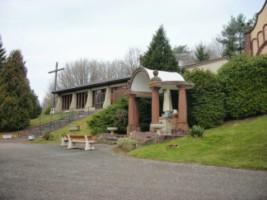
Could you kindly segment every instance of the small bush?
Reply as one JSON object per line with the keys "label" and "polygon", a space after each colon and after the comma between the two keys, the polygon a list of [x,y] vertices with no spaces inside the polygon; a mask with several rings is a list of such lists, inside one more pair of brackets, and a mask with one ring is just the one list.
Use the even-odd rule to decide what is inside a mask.
{"label": "small bush", "polygon": [[46,140],[52,140],[53,138],[53,134],[52,136],[51,132],[47,132],[45,133],[44,133],[42,137]]}
{"label": "small bush", "polygon": [[138,143],[139,142],[130,138],[121,138],[119,139],[118,139],[117,143],[118,147],[126,151],[131,151],[137,147]]}
{"label": "small bush", "polygon": [[193,137],[197,136],[198,137],[202,137],[204,133],[205,129],[202,127],[198,125],[194,125],[189,131],[189,134]]}
{"label": "small bush", "polygon": [[106,130],[102,128],[98,127],[91,127],[91,133],[94,137],[95,136],[99,133],[104,132],[106,132]]}
{"label": "small bush", "polygon": [[44,113],[44,115],[49,115],[52,107],[50,104],[45,110]]}

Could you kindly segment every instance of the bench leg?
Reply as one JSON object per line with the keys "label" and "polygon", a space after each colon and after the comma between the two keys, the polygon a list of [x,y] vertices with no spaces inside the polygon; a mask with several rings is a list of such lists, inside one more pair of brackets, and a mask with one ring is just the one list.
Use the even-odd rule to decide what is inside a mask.
{"label": "bench leg", "polygon": [[68,146],[68,140],[62,138],[61,141],[61,145],[59,146]]}
{"label": "bench leg", "polygon": [[68,140],[68,144],[67,149],[70,149],[75,148],[75,147],[71,140]]}
{"label": "bench leg", "polygon": [[93,144],[91,143],[89,143],[90,147],[91,150],[95,150],[95,148]]}
{"label": "bench leg", "polygon": [[85,151],[90,150],[95,150],[95,146],[94,148],[93,144],[91,144],[88,142],[84,143],[86,144],[85,147]]}

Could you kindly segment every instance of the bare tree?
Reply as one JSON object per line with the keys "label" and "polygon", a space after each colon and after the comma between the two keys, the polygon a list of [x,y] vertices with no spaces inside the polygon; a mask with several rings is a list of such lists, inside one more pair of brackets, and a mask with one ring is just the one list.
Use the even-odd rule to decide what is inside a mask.
{"label": "bare tree", "polygon": [[129,48],[128,52],[126,53],[124,57],[125,68],[124,72],[126,76],[127,75],[131,76],[131,75],[135,69],[138,69],[136,68],[140,67],[140,62],[141,50],[137,48]]}
{"label": "bare tree", "polygon": [[48,91],[47,89],[46,94],[43,100],[42,105],[43,111],[45,111],[49,106],[53,106],[54,100],[54,95],[51,93],[54,89],[54,82],[55,81],[51,80],[48,86]]}
{"label": "bare tree", "polygon": [[89,62],[90,73],[91,71],[90,75],[89,82],[97,82],[110,79],[107,77],[109,76],[107,70],[108,66],[110,65],[109,62],[97,61],[98,60],[93,60]]}
{"label": "bare tree", "polygon": [[[65,68],[58,76],[58,89],[62,89],[69,88],[85,84],[115,79],[127,77],[131,76],[134,70],[140,66],[140,62],[139,60],[141,52],[138,48],[130,48],[125,55],[123,59],[119,60],[117,59],[111,62],[107,61],[103,61],[82,59],[72,62],[66,63]],[[52,89],[50,85],[49,87],[48,92],[43,101],[43,107],[47,107],[53,97],[51,94]]]}
{"label": "bare tree", "polygon": [[223,56],[224,48],[222,44],[215,39],[213,39],[210,44],[207,45],[207,49],[209,53],[210,57],[210,59],[222,58],[221,57]]}
{"label": "bare tree", "polygon": [[65,70],[60,73],[59,76],[59,88],[67,88],[76,86],[88,83],[89,82],[90,72],[89,61],[86,59],[81,59],[79,60],[71,63],[67,63],[65,67]]}

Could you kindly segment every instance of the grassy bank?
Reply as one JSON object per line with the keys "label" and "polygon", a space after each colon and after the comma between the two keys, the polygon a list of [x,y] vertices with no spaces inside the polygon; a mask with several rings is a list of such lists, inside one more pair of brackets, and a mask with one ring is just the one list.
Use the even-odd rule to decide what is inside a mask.
{"label": "grassy bank", "polygon": [[70,115],[70,113],[60,113],[58,114],[42,115],[41,114],[38,118],[34,119],[31,119],[30,124],[31,127],[36,127],[42,124],[48,123],[54,120],[60,119],[64,117],[66,117]]}
{"label": "grassy bank", "polygon": [[145,146],[137,149],[128,154],[135,157],[165,161],[187,163],[191,163],[238,168],[262,169],[267,170],[267,115],[259,117],[229,122],[219,127],[207,130],[205,132],[203,138],[193,138],[189,136],[167,142]]}
{"label": "grassy bank", "polygon": [[89,120],[90,116],[89,116],[79,120],[75,121],[64,127],[58,129],[50,133],[53,135],[53,139],[51,140],[46,140],[42,138],[38,138],[32,141],[32,143],[59,143],[61,138],[61,135],[67,133],[69,133],[69,127],[72,126],[77,125],[75,126],[80,126],[80,130],[79,131],[75,131],[75,134],[90,134],[90,130],[86,122],[87,121]]}

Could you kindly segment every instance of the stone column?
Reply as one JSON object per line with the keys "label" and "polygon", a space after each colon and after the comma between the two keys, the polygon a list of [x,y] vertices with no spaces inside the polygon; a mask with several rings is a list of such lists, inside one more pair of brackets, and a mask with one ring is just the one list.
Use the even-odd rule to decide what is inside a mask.
{"label": "stone column", "polygon": [[184,85],[180,85],[178,86],[179,90],[178,107],[178,119],[177,130],[180,131],[184,131],[182,132],[187,133],[189,128],[188,126],[187,119],[187,106],[186,93],[186,89]]}
{"label": "stone column", "polygon": [[159,122],[159,88],[157,87],[151,87],[152,93],[152,106],[151,110],[152,108],[151,112],[152,110],[151,116],[152,118],[151,121],[152,119],[151,123],[154,124],[158,124]]}
{"label": "stone column", "polygon": [[105,99],[103,104],[103,108],[105,108],[109,106],[110,104],[111,106],[111,88],[109,86],[106,88]]}
{"label": "stone column", "polygon": [[91,93],[93,93],[91,89],[89,89],[88,92],[87,97],[87,101],[85,107],[86,109],[90,111],[90,110],[94,110],[92,109],[93,107],[93,94]]}
{"label": "stone column", "polygon": [[77,97],[76,93],[73,93],[72,95],[72,99],[69,110],[74,111],[72,110],[76,110],[76,105]]}
{"label": "stone column", "polygon": [[56,112],[61,112],[62,110],[62,96],[60,96],[58,95],[57,103],[56,108]]}

